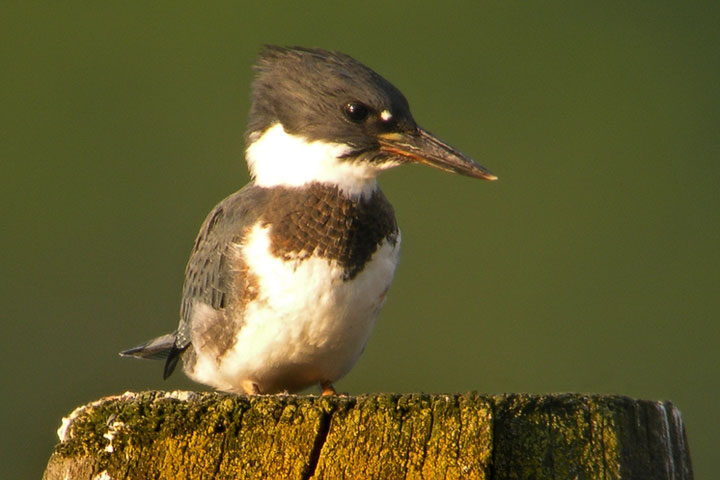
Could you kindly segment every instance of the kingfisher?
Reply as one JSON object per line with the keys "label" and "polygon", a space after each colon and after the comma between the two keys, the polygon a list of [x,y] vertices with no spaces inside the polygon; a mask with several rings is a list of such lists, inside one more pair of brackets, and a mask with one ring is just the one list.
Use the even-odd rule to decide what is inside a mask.
{"label": "kingfisher", "polygon": [[476,178],[495,181],[497,177],[464,154],[417,125],[405,97],[395,86],[365,65],[343,53],[315,48],[264,46],[256,61],[246,139],[246,158],[252,181],[219,203],[207,216],[195,241],[186,269],[177,331],[120,353],[124,356],[165,360],[164,379],[171,375],[181,358],[185,373],[195,381],[222,391],[251,395],[297,392],[318,384],[324,396],[335,394],[334,383],[350,371],[363,351],[385,300],[399,259],[401,237],[392,206],[380,190],[376,178],[381,171],[407,163],[418,163]]}

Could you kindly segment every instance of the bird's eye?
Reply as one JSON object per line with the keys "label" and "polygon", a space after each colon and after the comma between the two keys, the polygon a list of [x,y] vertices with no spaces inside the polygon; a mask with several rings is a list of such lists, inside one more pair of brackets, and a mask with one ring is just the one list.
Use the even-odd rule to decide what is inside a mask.
{"label": "bird's eye", "polygon": [[356,122],[360,122],[364,120],[368,116],[369,112],[369,108],[365,105],[361,103],[357,102],[352,102],[344,105],[344,113],[351,121]]}

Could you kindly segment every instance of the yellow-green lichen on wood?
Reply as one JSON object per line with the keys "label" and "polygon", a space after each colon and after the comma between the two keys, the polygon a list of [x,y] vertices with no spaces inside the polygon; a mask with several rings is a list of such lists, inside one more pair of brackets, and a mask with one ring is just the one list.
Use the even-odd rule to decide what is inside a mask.
{"label": "yellow-green lichen on wood", "polygon": [[491,450],[491,437],[490,426],[491,404],[476,395],[393,395],[382,394],[341,400],[333,415],[324,450],[316,468],[316,478],[419,478],[452,478],[485,479]]}
{"label": "yellow-green lichen on wood", "polygon": [[681,416],[671,404],[636,400],[618,396],[556,395],[477,395],[377,394],[354,397],[272,396],[250,397],[216,393],[148,392],[105,398],[75,410],[58,432],[62,442],[56,446],[45,473],[45,479],[218,478],[351,479],[507,479],[546,478],[613,479],[617,478],[692,479],[692,471]]}
{"label": "yellow-green lichen on wood", "polygon": [[540,396],[520,395],[499,396],[495,398],[494,439],[493,437],[495,479],[561,478],[574,479],[692,479],[692,470],[684,427],[679,411],[669,402],[642,401],[620,396],[564,394]]}

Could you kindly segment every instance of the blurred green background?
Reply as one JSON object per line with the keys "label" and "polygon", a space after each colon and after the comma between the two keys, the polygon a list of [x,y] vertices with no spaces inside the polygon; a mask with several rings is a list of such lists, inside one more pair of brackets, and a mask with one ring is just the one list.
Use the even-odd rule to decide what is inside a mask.
{"label": "blurred green background", "polygon": [[406,93],[419,123],[475,158],[501,177],[494,185],[413,165],[385,173],[380,180],[403,228],[403,256],[389,299],[361,362],[337,387],[346,392],[599,392],[673,401],[683,411],[697,478],[711,478],[720,432],[720,274],[720,51],[719,4],[707,2],[427,2],[360,2],[339,8],[335,2],[192,3],[170,2],[5,3],[0,20],[0,139],[2,214],[0,299],[3,313],[0,478],[39,478],[50,454],[61,417],[82,403],[130,389],[201,389],[178,374],[162,382],[161,364],[120,359],[116,352],[175,328],[185,261],[200,223],[213,205],[248,181],[242,136],[249,104],[250,66],[262,43],[327,47],[347,52],[379,71]]}

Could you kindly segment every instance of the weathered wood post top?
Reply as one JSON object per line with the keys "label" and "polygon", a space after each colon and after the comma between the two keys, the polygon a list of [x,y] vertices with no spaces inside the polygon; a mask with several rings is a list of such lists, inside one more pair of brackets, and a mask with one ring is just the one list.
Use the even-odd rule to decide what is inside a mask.
{"label": "weathered wood post top", "polygon": [[131,393],[104,398],[74,410],[57,431],[61,442],[55,447],[44,475],[45,480],[66,479],[360,479],[692,479],[692,471],[684,427],[679,411],[671,403],[636,400],[627,397],[573,394],[543,395],[481,395],[474,393],[450,395],[405,394],[374,394],[355,397],[273,396],[244,396],[176,391]]}

